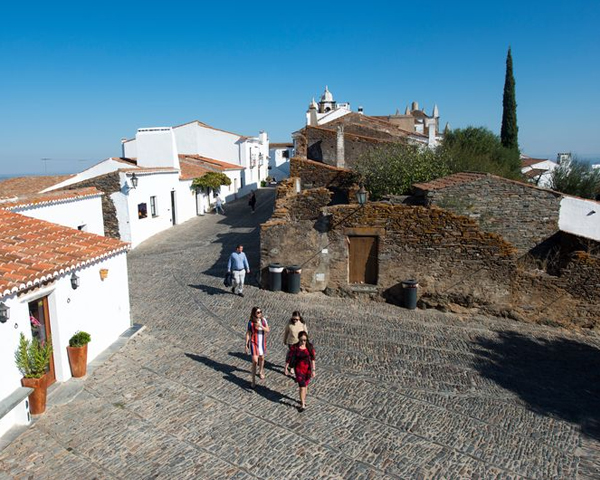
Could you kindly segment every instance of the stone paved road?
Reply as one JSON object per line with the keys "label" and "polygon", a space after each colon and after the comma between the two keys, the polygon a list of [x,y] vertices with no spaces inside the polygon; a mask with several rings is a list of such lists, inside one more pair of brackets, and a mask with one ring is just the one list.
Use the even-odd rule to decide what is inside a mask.
{"label": "stone paved road", "polygon": [[[148,327],[88,378],[82,393],[67,405],[53,407],[0,455],[0,478],[123,479],[154,478],[292,479],[297,478],[395,479],[464,478],[499,479],[600,478],[600,436],[598,399],[600,395],[600,338],[575,335],[547,328],[481,317],[468,319],[438,312],[407,311],[388,305],[331,298],[318,294],[287,295],[247,286],[245,299],[234,296],[221,286],[226,257],[237,243],[244,243],[254,268],[258,262],[257,224],[270,215],[272,191],[260,191],[258,212],[251,216],[243,200],[227,207],[227,217],[209,216],[197,218],[152,238],[129,255],[133,320]],[[282,375],[284,348],[279,341],[286,321],[294,308],[304,312],[317,349],[317,377],[310,389],[307,411],[298,413],[294,383]],[[243,352],[244,327],[253,305],[260,305],[272,323],[266,379],[254,391],[249,388],[249,363]],[[299,251],[299,261],[310,253]]]}

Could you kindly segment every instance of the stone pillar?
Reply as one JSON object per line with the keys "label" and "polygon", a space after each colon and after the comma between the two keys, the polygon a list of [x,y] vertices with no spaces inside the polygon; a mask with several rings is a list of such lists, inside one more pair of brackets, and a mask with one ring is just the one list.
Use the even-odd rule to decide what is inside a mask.
{"label": "stone pillar", "polygon": [[345,168],[345,163],[344,140],[344,129],[341,125],[337,127],[336,150],[336,167],[341,168]]}

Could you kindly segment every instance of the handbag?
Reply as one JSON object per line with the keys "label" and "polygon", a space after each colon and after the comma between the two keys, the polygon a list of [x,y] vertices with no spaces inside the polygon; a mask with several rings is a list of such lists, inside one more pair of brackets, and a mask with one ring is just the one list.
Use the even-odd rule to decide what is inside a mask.
{"label": "handbag", "polygon": [[232,274],[231,272],[227,272],[225,275],[224,280],[223,282],[226,287],[231,287],[233,283],[232,280]]}

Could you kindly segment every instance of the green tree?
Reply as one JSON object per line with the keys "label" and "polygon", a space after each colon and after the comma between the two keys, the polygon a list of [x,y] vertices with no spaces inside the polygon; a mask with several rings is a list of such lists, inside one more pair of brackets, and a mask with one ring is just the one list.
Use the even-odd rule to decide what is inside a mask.
{"label": "green tree", "polygon": [[437,178],[445,176],[451,173],[448,163],[442,152],[414,145],[396,143],[384,145],[369,151],[359,158],[354,167],[359,176],[363,179],[372,199],[377,200],[387,194],[400,195],[409,193],[413,183],[425,182]]}
{"label": "green tree", "polygon": [[600,192],[600,169],[592,169],[590,165],[586,163],[576,160],[561,164],[552,171],[550,179],[550,188],[563,193],[589,199],[595,199]]}
{"label": "green tree", "polygon": [[223,184],[228,186],[231,184],[231,180],[226,174],[219,172],[208,172],[201,177],[195,178],[192,183],[192,187],[197,189],[199,188],[201,189],[217,191]]}
{"label": "green tree", "polygon": [[498,136],[484,127],[470,127],[463,129],[457,129],[447,132],[439,149],[448,162],[452,172],[470,171],[490,173],[509,178],[517,179],[521,178],[519,154],[518,150],[504,148]]}
{"label": "green tree", "polygon": [[515,89],[515,82],[513,74],[513,65],[511,51],[509,46],[506,62],[506,69],[503,99],[503,112],[500,138],[503,146],[508,149],[519,151],[518,140],[517,107]]}

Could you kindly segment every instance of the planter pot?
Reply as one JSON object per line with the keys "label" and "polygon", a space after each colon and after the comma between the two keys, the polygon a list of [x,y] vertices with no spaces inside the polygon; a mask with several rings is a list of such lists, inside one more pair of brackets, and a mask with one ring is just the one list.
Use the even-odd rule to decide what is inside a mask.
{"label": "planter pot", "polygon": [[82,377],[86,375],[87,367],[87,344],[81,347],[67,347],[67,349],[69,360],[72,376],[77,378]]}
{"label": "planter pot", "polygon": [[45,375],[40,378],[22,378],[22,386],[27,387],[34,388],[34,392],[29,395],[29,399],[30,413],[33,415],[38,415],[44,413],[46,408],[46,394],[47,392],[46,377]]}

